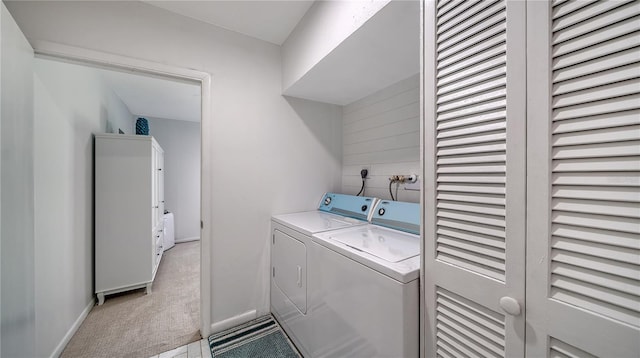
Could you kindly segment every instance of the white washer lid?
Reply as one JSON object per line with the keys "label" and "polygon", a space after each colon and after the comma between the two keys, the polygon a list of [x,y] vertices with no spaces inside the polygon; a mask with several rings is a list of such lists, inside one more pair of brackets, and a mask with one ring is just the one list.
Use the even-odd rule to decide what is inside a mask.
{"label": "white washer lid", "polygon": [[[420,236],[369,224],[365,226],[356,226],[335,231],[329,231],[318,233],[313,235],[313,241],[320,246],[347,257],[361,264],[366,266],[402,283],[407,283],[419,278],[420,264]],[[384,234],[385,243],[399,243],[403,254],[393,255],[397,258],[404,256],[409,258],[396,262],[392,262],[375,255],[385,250],[379,250],[374,254],[368,253],[362,249],[364,245],[359,244],[356,239],[349,239],[350,244],[346,244],[341,241],[336,240],[336,237],[343,238],[349,236],[357,238],[362,236],[363,233],[375,238],[378,233]],[[390,252],[396,252],[394,247]]]}
{"label": "white washer lid", "polygon": [[414,235],[408,235],[399,231],[384,229],[376,226],[368,225],[359,229],[346,232],[335,232],[328,235],[329,238],[342,243],[354,249],[359,250],[380,258],[386,261],[396,263],[418,255],[420,254],[420,243]]}
{"label": "white washer lid", "polygon": [[350,227],[356,225],[364,225],[368,222],[320,211],[309,211],[307,212],[303,212],[278,215],[273,216],[272,220],[297,231],[300,231],[308,235],[325,231]]}

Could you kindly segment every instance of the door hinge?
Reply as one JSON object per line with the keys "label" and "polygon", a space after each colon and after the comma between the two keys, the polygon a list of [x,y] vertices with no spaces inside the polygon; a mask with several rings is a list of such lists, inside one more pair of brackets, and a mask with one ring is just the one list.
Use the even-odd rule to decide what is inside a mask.
{"label": "door hinge", "polygon": [[275,277],[275,267],[272,267],[272,276]]}
{"label": "door hinge", "polygon": [[272,237],[272,242],[274,246],[275,244],[275,234],[273,234]]}
{"label": "door hinge", "polygon": [[203,228],[203,221],[200,221],[200,224],[202,230]]}

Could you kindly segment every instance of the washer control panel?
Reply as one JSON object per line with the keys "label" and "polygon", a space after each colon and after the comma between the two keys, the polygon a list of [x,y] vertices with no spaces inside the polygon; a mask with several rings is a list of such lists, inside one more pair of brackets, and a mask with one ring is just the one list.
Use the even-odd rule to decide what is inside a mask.
{"label": "washer control panel", "polygon": [[382,226],[407,232],[415,234],[419,234],[420,230],[420,207],[418,203],[413,203],[383,200],[382,200],[378,202],[371,219],[371,223]]}
{"label": "washer control panel", "polygon": [[371,197],[366,197],[332,193],[326,193],[323,197],[318,208],[319,210],[357,219],[365,221],[369,221],[372,209],[377,203],[378,199]]}

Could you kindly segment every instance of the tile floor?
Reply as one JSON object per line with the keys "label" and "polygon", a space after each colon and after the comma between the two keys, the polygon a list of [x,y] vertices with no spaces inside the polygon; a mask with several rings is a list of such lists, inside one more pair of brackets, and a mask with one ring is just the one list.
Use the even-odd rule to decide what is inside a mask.
{"label": "tile floor", "polygon": [[195,342],[176,348],[172,350],[155,355],[149,358],[211,358],[211,352],[208,343],[208,339],[205,338]]}

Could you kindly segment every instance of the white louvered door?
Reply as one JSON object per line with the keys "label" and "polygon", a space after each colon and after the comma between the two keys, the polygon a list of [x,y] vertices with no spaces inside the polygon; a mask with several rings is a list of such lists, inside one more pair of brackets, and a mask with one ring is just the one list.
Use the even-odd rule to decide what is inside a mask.
{"label": "white louvered door", "polygon": [[425,187],[424,252],[424,305],[427,319],[424,325],[424,355],[428,357],[515,357],[524,355],[524,335],[525,329],[524,310],[525,156],[525,3],[520,1],[491,0],[471,1],[425,1],[424,76],[424,169]]}
{"label": "white louvered door", "polygon": [[640,357],[640,1],[555,1],[529,3],[527,9],[528,33],[528,105],[527,288],[527,356]]}

